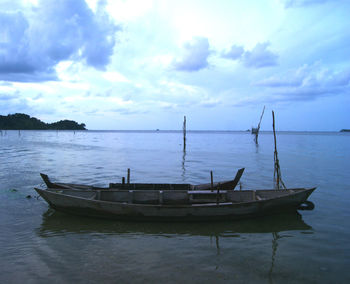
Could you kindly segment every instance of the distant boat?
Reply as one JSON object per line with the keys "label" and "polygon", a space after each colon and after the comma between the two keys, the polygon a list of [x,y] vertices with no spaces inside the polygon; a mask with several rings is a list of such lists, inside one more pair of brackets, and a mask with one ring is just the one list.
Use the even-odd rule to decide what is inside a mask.
{"label": "distant boat", "polygon": [[343,129],[341,130],[339,131],[341,132],[350,132],[350,129]]}
{"label": "distant boat", "polygon": [[253,134],[257,134],[259,130],[257,129],[259,128],[256,128],[252,127],[251,130],[252,135]]}

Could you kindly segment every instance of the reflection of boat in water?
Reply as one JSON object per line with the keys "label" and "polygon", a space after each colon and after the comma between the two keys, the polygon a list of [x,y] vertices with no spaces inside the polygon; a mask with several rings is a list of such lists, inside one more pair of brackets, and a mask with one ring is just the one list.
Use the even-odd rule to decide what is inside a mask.
{"label": "reflection of boat in water", "polygon": [[84,218],[68,215],[49,209],[43,216],[42,224],[36,232],[42,237],[47,237],[59,235],[74,234],[88,234],[92,233],[113,234],[118,235],[122,234],[139,235],[153,235],[170,237],[174,235],[205,236],[235,237],[239,234],[261,233],[265,233],[289,231],[304,231],[313,229],[304,222],[301,215],[297,212],[266,217],[262,217],[231,222],[188,223],[140,222],[124,222],[100,219],[88,218]]}

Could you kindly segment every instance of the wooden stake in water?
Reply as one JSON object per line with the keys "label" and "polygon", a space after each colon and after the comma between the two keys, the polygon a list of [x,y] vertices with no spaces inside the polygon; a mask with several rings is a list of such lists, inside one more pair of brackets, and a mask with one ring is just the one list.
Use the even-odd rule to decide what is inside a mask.
{"label": "wooden stake in water", "polygon": [[128,168],[127,173],[127,184],[130,184],[130,168]]}
{"label": "wooden stake in water", "polygon": [[264,106],[260,119],[255,135],[255,141],[257,145],[258,143],[258,136],[259,132],[262,119],[264,114],[265,106]]}
{"label": "wooden stake in water", "polygon": [[287,188],[282,180],[281,173],[278,156],[277,147],[276,137],[275,126],[275,122],[274,111],[272,111],[273,123],[274,144],[275,148],[274,153],[274,179],[276,183],[276,189],[280,189],[281,187],[281,186],[285,189]]}
{"label": "wooden stake in water", "polygon": [[183,147],[185,151],[186,145],[186,116],[184,116],[183,129]]}
{"label": "wooden stake in water", "polygon": [[213,193],[213,172],[212,171],[210,172],[211,176],[211,190]]}
{"label": "wooden stake in water", "polygon": [[220,198],[220,183],[218,183],[217,186],[216,203],[219,204]]}

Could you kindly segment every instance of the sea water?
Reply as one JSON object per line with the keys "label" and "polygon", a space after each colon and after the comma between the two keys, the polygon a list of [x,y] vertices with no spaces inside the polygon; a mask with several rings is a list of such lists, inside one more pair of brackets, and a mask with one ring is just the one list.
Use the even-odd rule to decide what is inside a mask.
{"label": "sea water", "polygon": [[239,168],[246,168],[241,180],[242,189],[273,189],[273,133],[261,131],[257,145],[249,132],[188,132],[185,150],[181,131],[6,131],[2,130],[0,139],[0,283],[225,283],[350,283],[350,190],[349,186],[350,160],[350,135],[346,133],[315,133],[279,132],[276,138],[283,182],[289,187],[318,187],[309,199],[316,205],[314,210],[239,221],[188,223],[123,222],[66,215],[49,208],[48,204],[38,197],[33,188],[44,184],[38,173],[47,173],[52,180],[106,186],[111,182],[120,182],[131,168],[131,182],[172,183],[209,183],[211,170],[215,181],[232,179]]}

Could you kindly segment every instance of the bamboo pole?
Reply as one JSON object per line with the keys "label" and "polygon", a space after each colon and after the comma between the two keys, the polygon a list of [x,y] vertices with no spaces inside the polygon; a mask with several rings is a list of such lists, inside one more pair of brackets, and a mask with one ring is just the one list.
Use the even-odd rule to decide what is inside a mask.
{"label": "bamboo pole", "polygon": [[217,186],[216,203],[219,204],[220,198],[220,183],[218,183]]}
{"label": "bamboo pole", "polygon": [[258,136],[259,132],[262,119],[264,114],[265,108],[265,106],[264,106],[260,119],[257,129],[255,136],[255,141],[257,145],[258,143]]}
{"label": "bamboo pole", "polygon": [[275,120],[274,111],[272,111],[273,125],[274,143],[274,179],[276,183],[276,189],[280,189],[282,186],[285,190],[286,188],[281,176],[281,172],[279,162],[277,148],[277,143],[275,127]]}
{"label": "bamboo pole", "polygon": [[127,171],[127,184],[130,184],[130,168],[128,168]]}
{"label": "bamboo pole", "polygon": [[183,147],[185,151],[186,148],[186,116],[184,116],[183,129]]}

